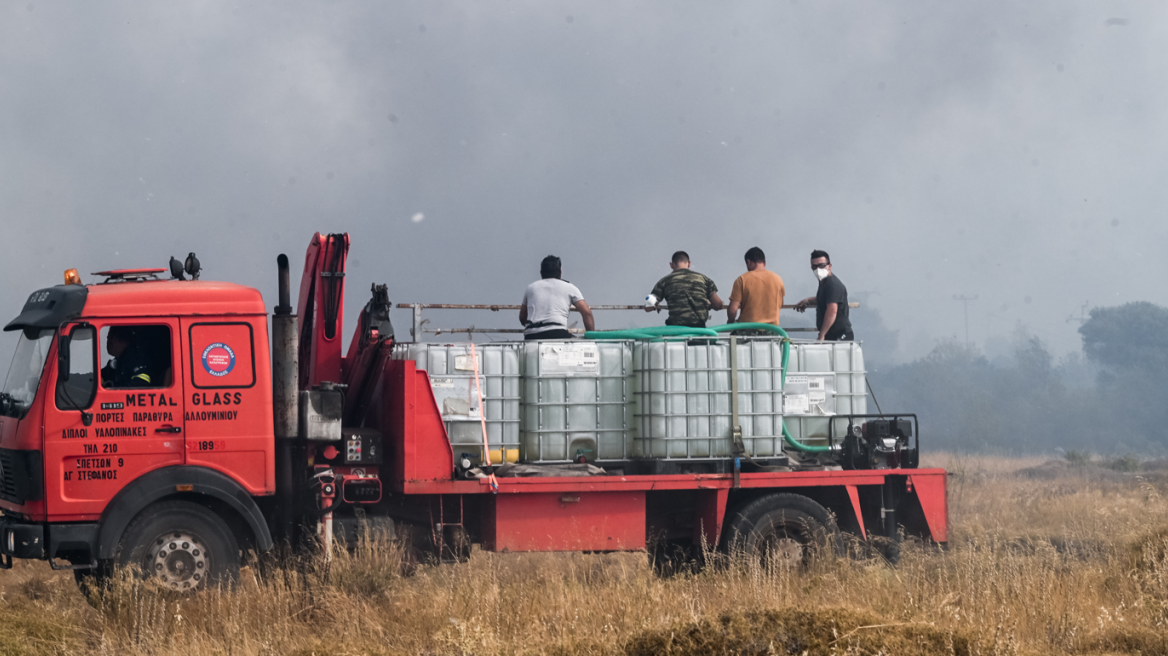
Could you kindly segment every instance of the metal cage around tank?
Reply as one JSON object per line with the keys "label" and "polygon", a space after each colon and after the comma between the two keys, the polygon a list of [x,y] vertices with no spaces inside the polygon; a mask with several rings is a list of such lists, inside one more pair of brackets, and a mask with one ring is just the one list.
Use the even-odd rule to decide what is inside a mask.
{"label": "metal cage around tank", "polygon": [[[485,418],[488,448],[492,451],[491,460],[495,463],[517,460],[520,448],[521,356],[522,343],[476,344],[473,355],[470,344],[404,343],[394,346],[392,358],[414,360],[418,370],[427,371],[455,456],[466,453],[473,459],[482,460],[483,424],[480,414]],[[483,405],[479,406],[474,367],[476,358]]]}
{"label": "metal cage around tank", "polygon": [[732,457],[732,405],[735,392],[731,377],[737,374],[738,418],[747,455],[758,458],[773,457],[782,454],[782,399],[781,339],[763,338],[737,341],[737,367],[732,366],[729,339],[721,338],[639,342],[634,346],[634,423],[632,457],[659,459],[700,459]]}
{"label": "metal cage around tank", "polygon": [[[580,457],[601,462],[643,458],[684,460],[732,458],[731,434],[732,414],[728,337],[652,342],[616,340],[513,342],[481,344],[480,348],[506,346],[520,352],[518,374],[507,373],[508,393],[497,400],[505,401],[505,417],[495,418],[491,411],[494,393],[484,392],[490,448],[518,449],[520,461],[536,463],[568,462]],[[866,413],[866,382],[860,343],[793,341],[786,375],[796,377],[784,385],[779,337],[738,337],[738,415],[746,454],[756,459],[784,455],[783,422],[794,440],[809,446],[827,446],[830,429],[841,435],[847,420],[830,416]],[[430,328],[422,317],[423,309],[514,311],[519,306],[403,303],[396,307],[412,309],[414,340],[434,334],[521,333],[521,328]],[[540,363],[539,344],[596,344],[596,370],[577,364],[575,370],[548,368]],[[481,444],[481,428],[460,419],[446,421],[453,444]],[[640,305],[593,305],[594,310],[644,310]],[[813,328],[796,327],[788,332],[814,332]],[[409,357],[395,348],[395,358]],[[818,392],[826,397],[816,402],[812,397]],[[805,404],[793,403],[803,395]],[[416,341],[410,347],[428,343]]]}
{"label": "metal cage around tank", "polygon": [[[839,436],[848,421],[836,415],[863,414],[867,410],[862,348],[855,342],[792,342],[786,376],[781,367],[782,339],[769,337],[736,338],[737,357],[731,362],[729,337],[714,339],[695,339],[637,343],[634,347],[634,396],[632,457],[674,460],[732,458],[733,396],[738,395],[738,417],[745,454],[755,459],[784,455],[782,430],[784,421],[794,441],[811,446],[828,446],[830,427]],[[736,374],[737,386],[731,384]]]}
{"label": "metal cage around tank", "polygon": [[548,341],[524,342],[522,420],[520,430],[522,441],[521,460],[534,463],[567,462],[582,457],[589,461],[619,461],[627,458],[631,403],[632,341]]}

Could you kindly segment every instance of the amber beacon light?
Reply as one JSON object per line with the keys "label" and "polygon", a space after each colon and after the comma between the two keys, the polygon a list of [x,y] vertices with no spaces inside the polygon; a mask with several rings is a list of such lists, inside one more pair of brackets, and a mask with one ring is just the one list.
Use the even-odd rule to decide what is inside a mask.
{"label": "amber beacon light", "polygon": [[69,285],[81,285],[82,283],[77,269],[73,268],[65,271],[64,274],[64,284]]}

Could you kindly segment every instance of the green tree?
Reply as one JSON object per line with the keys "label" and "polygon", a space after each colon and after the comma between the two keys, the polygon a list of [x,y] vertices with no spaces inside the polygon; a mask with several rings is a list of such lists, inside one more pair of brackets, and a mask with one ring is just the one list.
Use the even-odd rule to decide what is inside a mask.
{"label": "green tree", "polygon": [[1114,374],[1138,371],[1161,374],[1168,373],[1168,309],[1148,302],[1132,302],[1121,306],[1093,308],[1090,313],[1090,318],[1079,329],[1083,342],[1083,348],[1087,357]]}

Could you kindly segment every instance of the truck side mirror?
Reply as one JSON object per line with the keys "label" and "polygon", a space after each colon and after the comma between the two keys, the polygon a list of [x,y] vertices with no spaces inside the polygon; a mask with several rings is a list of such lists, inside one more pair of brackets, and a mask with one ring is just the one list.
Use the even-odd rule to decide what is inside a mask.
{"label": "truck side mirror", "polygon": [[68,381],[70,368],[70,358],[71,336],[63,333],[58,336],[58,380],[63,381]]}

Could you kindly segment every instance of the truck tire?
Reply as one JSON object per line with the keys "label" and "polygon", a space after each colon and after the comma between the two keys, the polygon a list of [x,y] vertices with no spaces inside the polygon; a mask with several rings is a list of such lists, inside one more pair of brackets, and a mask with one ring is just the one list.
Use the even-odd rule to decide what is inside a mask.
{"label": "truck tire", "polygon": [[831,514],[822,505],[800,494],[781,493],[763,496],[747,504],[734,513],[727,528],[726,548],[731,555],[743,555],[753,560],[784,563],[794,566],[806,566],[819,557],[838,554],[840,546],[839,530]]}
{"label": "truck tire", "polygon": [[665,578],[688,574],[696,574],[704,568],[704,555],[698,547],[688,544],[660,541],[649,546],[648,553],[651,566],[656,575]]}
{"label": "truck tire", "polygon": [[878,556],[886,561],[889,565],[894,566],[898,565],[901,553],[901,537],[899,534],[891,538],[882,536],[873,536],[869,538],[868,542],[872,551]]}
{"label": "truck tire", "polygon": [[222,583],[232,584],[238,579],[240,568],[240,554],[236,537],[224,521],[215,514],[202,506],[186,501],[163,501],[148,507],[127,526],[119,545],[116,561],[118,565],[139,568],[144,576],[157,578],[174,591],[187,592]]}

